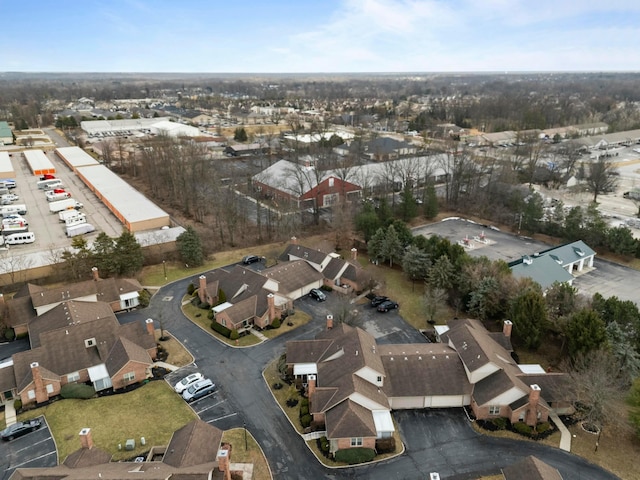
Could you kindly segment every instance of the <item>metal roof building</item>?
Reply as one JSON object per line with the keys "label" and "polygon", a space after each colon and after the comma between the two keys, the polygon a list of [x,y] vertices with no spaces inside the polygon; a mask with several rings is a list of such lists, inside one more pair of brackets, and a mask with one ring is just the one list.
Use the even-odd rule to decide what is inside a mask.
{"label": "metal roof building", "polygon": [[0,145],[9,145],[14,143],[12,130],[9,125],[6,121],[0,121]]}
{"label": "metal roof building", "polygon": [[0,154],[0,178],[15,178],[15,171],[12,164],[11,159],[8,152],[1,151]]}
{"label": "metal roof building", "polygon": [[45,154],[42,150],[26,150],[23,152],[31,170],[34,175],[55,174],[56,172],[56,168]]}
{"label": "metal roof building", "polygon": [[103,165],[83,166],[75,169],[76,173],[93,192],[125,226],[130,232],[157,229],[170,225],[169,214],[164,211],[113,172]]}
{"label": "metal roof building", "polygon": [[74,173],[78,167],[99,165],[100,163],[94,158],[79,147],[75,146],[71,147],[56,148],[56,153],[67,165]]}

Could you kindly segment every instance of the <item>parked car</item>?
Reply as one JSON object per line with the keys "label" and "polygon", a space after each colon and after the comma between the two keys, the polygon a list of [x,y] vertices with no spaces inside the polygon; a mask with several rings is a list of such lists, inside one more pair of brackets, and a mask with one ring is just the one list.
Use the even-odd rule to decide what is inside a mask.
{"label": "parked car", "polygon": [[371,305],[372,307],[376,307],[380,305],[382,303],[388,300],[389,300],[389,298],[385,296],[374,296],[371,301]]}
{"label": "parked car", "polygon": [[261,261],[261,257],[260,257],[256,255],[248,255],[242,258],[242,260],[243,264],[247,265]]}
{"label": "parked car", "polygon": [[174,389],[176,393],[181,393],[190,386],[194,383],[198,381],[203,379],[205,377],[201,373],[196,372],[187,376],[182,379],[175,385]]}
{"label": "parked car", "polygon": [[33,431],[35,431],[41,427],[41,421],[36,419],[24,422],[18,422],[4,429],[0,433],[2,440],[9,441]]}
{"label": "parked car", "polygon": [[396,309],[399,307],[398,303],[394,301],[390,300],[386,300],[378,305],[377,308],[378,312],[388,312],[389,310]]}
{"label": "parked car", "polygon": [[326,299],[326,294],[321,290],[317,288],[314,288],[310,290],[309,295],[316,300],[320,302],[321,301],[325,301]]}
{"label": "parked car", "polygon": [[188,402],[192,402],[214,392],[216,388],[214,383],[209,379],[202,379],[190,385],[187,389],[183,391],[182,395],[184,400]]}

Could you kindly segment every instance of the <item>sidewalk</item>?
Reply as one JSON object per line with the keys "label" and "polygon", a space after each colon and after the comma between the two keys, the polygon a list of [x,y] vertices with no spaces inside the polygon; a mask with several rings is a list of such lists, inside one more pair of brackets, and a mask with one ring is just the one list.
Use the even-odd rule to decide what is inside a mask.
{"label": "sidewalk", "polygon": [[554,413],[550,413],[549,418],[551,419],[561,432],[560,449],[570,452],[571,450],[571,435],[567,427],[563,424],[558,415]]}
{"label": "sidewalk", "polygon": [[10,426],[16,423],[17,419],[16,418],[16,412],[14,406],[14,400],[9,400],[4,403],[5,411],[4,412],[6,426]]}

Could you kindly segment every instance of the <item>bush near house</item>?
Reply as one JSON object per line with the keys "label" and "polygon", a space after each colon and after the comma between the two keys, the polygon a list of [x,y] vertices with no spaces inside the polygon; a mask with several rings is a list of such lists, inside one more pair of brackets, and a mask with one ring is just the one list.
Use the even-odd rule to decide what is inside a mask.
{"label": "bush near house", "polygon": [[517,422],[513,424],[512,423],[512,427],[515,432],[525,436],[531,436],[531,435],[533,431],[532,427],[523,422]]}
{"label": "bush near house", "polygon": [[75,398],[76,399],[89,399],[95,396],[96,392],[92,386],[84,384],[67,384],[62,386],[60,392],[61,397],[67,399]]}
{"label": "bush near house", "polygon": [[211,328],[215,331],[228,338],[230,338],[231,332],[232,331],[228,328],[219,323],[214,320],[211,325]]}
{"label": "bush near house", "polygon": [[234,329],[230,331],[230,335],[229,336],[230,340],[235,340],[239,339],[239,333],[237,329]]}
{"label": "bush near house", "polygon": [[281,320],[280,319],[276,317],[271,323],[270,327],[274,329],[280,328],[281,324]]}
{"label": "bush near house", "polygon": [[196,288],[194,284],[193,283],[189,283],[188,288],[187,286],[187,291],[188,295],[193,296],[196,290]]}
{"label": "bush near house", "polygon": [[303,428],[306,428],[310,426],[312,421],[312,416],[308,414],[306,414],[300,418],[300,421]]}
{"label": "bush near house", "polygon": [[339,450],[335,453],[334,457],[337,462],[343,462],[352,465],[368,462],[372,461],[375,456],[375,450],[368,448],[357,447],[359,448],[351,448]]}
{"label": "bush near house", "polygon": [[330,443],[327,438],[326,436],[321,436],[317,441],[318,447],[325,457],[328,458],[330,457]]}
{"label": "bush near house", "polygon": [[376,446],[375,451],[376,449],[377,454],[381,454],[392,453],[396,451],[396,445],[395,438],[391,437],[388,438],[376,439],[375,446]]}

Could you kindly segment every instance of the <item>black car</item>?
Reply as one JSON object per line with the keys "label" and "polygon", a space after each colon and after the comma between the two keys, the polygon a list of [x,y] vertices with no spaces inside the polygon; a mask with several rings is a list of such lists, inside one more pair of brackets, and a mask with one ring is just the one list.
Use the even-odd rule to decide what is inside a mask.
{"label": "black car", "polygon": [[318,301],[325,301],[326,299],[326,294],[322,291],[320,289],[314,288],[310,290],[309,294],[310,296]]}
{"label": "black car", "polygon": [[394,301],[390,300],[386,300],[377,306],[377,310],[380,312],[388,312],[389,310],[396,309],[399,307],[398,303]]}
{"label": "black car", "polygon": [[18,422],[4,429],[0,433],[2,440],[9,441],[33,431],[35,431],[41,427],[41,421],[36,419],[24,422]]}
{"label": "black car", "polygon": [[371,305],[372,307],[376,307],[380,305],[382,303],[389,300],[389,298],[385,296],[376,296],[371,299]]}
{"label": "black car", "polygon": [[260,257],[256,255],[248,255],[244,257],[243,256],[242,263],[246,265],[247,265],[261,261],[261,257]]}

